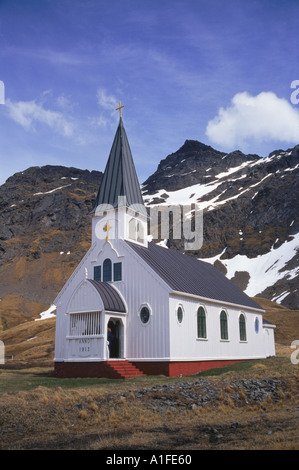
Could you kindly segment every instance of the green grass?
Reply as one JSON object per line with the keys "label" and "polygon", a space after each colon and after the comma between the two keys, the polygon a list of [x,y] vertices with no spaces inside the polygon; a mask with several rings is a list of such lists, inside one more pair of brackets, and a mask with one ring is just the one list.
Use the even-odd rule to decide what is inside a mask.
{"label": "green grass", "polygon": [[3,329],[3,331],[6,331],[8,328],[8,323],[6,318],[4,317],[1,318]]}
{"label": "green grass", "polygon": [[49,370],[41,371],[36,371],[33,369],[24,369],[22,370],[0,370],[0,394],[7,392],[27,391],[32,390],[40,386],[50,388],[55,388],[59,387],[69,389],[73,388],[88,387],[103,385],[111,385],[120,383],[118,380],[114,380],[102,378],[74,378],[56,379],[58,378],[48,376]]}
{"label": "green grass", "polygon": [[65,389],[97,387],[106,393],[114,393],[120,391],[149,387],[156,385],[169,384],[176,382],[182,382],[198,380],[203,377],[208,377],[219,376],[229,372],[233,372],[241,376],[257,372],[254,367],[257,364],[263,364],[268,374],[279,372],[284,373],[293,368],[298,367],[291,364],[288,358],[278,356],[261,360],[247,361],[220,368],[210,369],[191,376],[176,377],[154,376],[135,377],[125,380],[101,378],[57,378],[49,376],[51,370],[47,368],[16,369],[0,369],[0,395],[4,393],[33,390],[38,387],[42,386],[50,389],[60,387]]}
{"label": "green grass", "polygon": [[198,377],[205,377],[218,376],[228,372],[241,372],[250,370],[255,364],[263,362],[261,361],[245,361],[247,362],[243,362],[231,365],[225,366],[221,368],[216,368],[203,371],[195,375]]}
{"label": "green grass", "polygon": [[118,391],[131,390],[134,388],[141,388],[155,385],[155,384],[171,382],[173,379],[162,376],[156,376],[134,377],[125,380],[119,379],[97,378],[57,378],[49,376],[51,370],[46,368],[37,368],[35,369],[17,369],[19,370],[0,369],[0,394],[13,392],[34,390],[38,387],[55,388],[60,387],[64,389],[86,388],[97,387],[107,393],[114,393]]}
{"label": "green grass", "polygon": [[264,359],[256,360],[250,360],[226,366],[219,368],[210,369],[196,374],[197,377],[207,377],[218,376],[224,374],[228,372],[234,372],[242,374],[249,372],[258,364],[264,365],[269,374],[275,372],[282,373],[287,371],[287,370],[291,371],[292,367],[289,359],[285,357],[279,356],[275,356]]}

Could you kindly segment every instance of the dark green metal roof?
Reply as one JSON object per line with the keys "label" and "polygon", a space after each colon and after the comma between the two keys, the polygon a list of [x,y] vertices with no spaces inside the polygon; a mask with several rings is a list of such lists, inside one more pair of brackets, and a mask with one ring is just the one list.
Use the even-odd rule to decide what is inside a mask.
{"label": "dark green metal roof", "polygon": [[[94,213],[105,209],[107,204],[115,208],[121,206],[134,206],[137,211],[146,213],[138,180],[131,152],[129,144],[123,123],[121,116],[112,146],[103,177],[94,206],[91,213]],[[122,197],[122,203],[119,202],[119,197]]]}
{"label": "dark green metal roof", "polygon": [[126,242],[158,275],[175,291],[182,292],[202,297],[249,307],[256,309],[262,310],[260,306],[236,285],[210,263],[197,259],[191,255],[183,254],[174,250],[161,247],[152,242],[148,243],[148,247],[143,247],[132,242],[126,241]]}

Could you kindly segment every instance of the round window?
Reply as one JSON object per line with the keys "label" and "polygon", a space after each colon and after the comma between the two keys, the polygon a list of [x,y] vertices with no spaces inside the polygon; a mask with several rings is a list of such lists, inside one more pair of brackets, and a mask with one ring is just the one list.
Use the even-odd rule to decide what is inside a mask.
{"label": "round window", "polygon": [[147,307],[143,307],[140,312],[140,318],[142,322],[142,323],[146,324],[149,320],[150,316],[150,312],[148,308]]}
{"label": "round window", "polygon": [[177,314],[177,319],[179,323],[182,323],[183,317],[183,312],[182,307],[178,307]]}

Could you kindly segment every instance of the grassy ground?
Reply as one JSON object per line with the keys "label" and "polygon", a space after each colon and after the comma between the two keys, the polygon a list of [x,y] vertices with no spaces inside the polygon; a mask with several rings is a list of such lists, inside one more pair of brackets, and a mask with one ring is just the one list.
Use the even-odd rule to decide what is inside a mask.
{"label": "grassy ground", "polygon": [[[102,379],[58,379],[48,376],[50,369],[38,368],[13,370],[5,369],[0,370],[0,449],[33,449],[124,450],[173,450],[222,449],[229,450],[245,449],[298,450],[299,388],[299,365],[292,364],[289,357],[278,356],[261,361],[239,364],[221,369],[207,371],[197,376],[177,378],[167,378],[163,376],[131,378],[125,381]],[[170,385],[188,383],[192,386],[200,378],[221,392],[217,398],[204,407],[191,408],[183,405],[174,411],[168,410],[160,412],[148,406],[157,396],[147,394],[137,398],[136,391],[158,385]],[[278,399],[274,401],[268,397],[262,402],[245,402],[240,391],[237,400],[227,383],[238,379],[278,377],[282,384]],[[179,387],[170,389],[164,388],[163,399],[179,400]],[[200,384],[195,386],[193,392],[201,394]]]}
{"label": "grassy ground", "polygon": [[[275,324],[276,357],[260,361],[247,362],[228,367],[203,372],[198,377],[168,378],[160,376],[121,380],[95,379],[57,379],[48,375],[53,368],[55,325],[55,318],[41,321],[29,321],[0,330],[0,339],[5,343],[6,364],[0,370],[0,449],[41,449],[118,450],[122,449],[139,450],[229,450],[244,449],[297,450],[299,446],[299,406],[298,395],[299,365],[292,364],[290,360],[292,341],[299,338],[299,311],[288,309],[264,299],[257,299],[266,310],[265,318]],[[174,402],[180,402],[179,386],[183,383],[195,383],[199,377],[218,390],[218,399],[213,400],[205,407],[191,407],[183,404],[172,411],[171,406],[163,412],[148,406],[161,398]],[[226,382],[238,379],[278,377],[283,385],[278,392],[279,400],[268,399],[264,402],[247,402],[242,397],[242,389],[233,395]],[[160,385],[169,386],[177,383],[176,391],[165,389],[162,394],[147,394],[138,398],[135,391]],[[194,394],[200,396],[203,392],[200,385],[194,387]]]}

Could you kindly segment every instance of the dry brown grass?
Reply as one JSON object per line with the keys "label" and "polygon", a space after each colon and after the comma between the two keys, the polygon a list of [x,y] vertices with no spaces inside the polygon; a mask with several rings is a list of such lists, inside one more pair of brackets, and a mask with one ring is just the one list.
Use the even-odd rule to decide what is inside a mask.
{"label": "dry brown grass", "polygon": [[[276,324],[275,337],[277,358],[258,362],[250,369],[229,372],[218,378],[209,379],[218,384],[219,394],[213,406],[188,408],[162,412],[149,408],[147,398],[139,399],[133,391],[159,383],[173,383],[174,379],[145,377],[140,380],[95,385],[91,387],[55,388],[40,386],[28,392],[18,387],[20,376],[29,383],[39,370],[16,369],[21,366],[53,360],[55,329],[55,319],[39,321],[28,321],[0,332],[0,338],[5,344],[5,353],[14,355],[14,361],[7,361],[6,366],[15,366],[16,370],[0,369],[0,382],[15,384],[13,389],[1,395],[0,408],[0,449],[167,449],[257,449],[290,450],[298,449],[298,385],[299,365],[295,366],[290,362],[291,342],[299,337],[298,311],[292,311],[263,299],[256,299],[266,310],[265,318]],[[232,381],[237,378],[262,378],[268,376],[282,378],[286,385],[279,390],[279,399],[275,401],[268,395],[262,403],[246,403],[246,395],[243,389],[238,390],[238,401]],[[126,396],[114,396],[115,392],[127,392]],[[222,381],[225,376],[226,384],[222,387]]]}
{"label": "dry brown grass", "polygon": [[55,329],[56,319],[54,318],[38,321],[28,321],[20,324],[1,332],[0,339],[4,342],[5,348],[5,355],[10,357],[13,356],[13,361],[7,361],[8,364],[20,360],[30,361],[33,360],[37,361],[53,359],[54,357]]}
{"label": "dry brown grass", "polygon": [[276,325],[275,331],[276,353],[278,354],[282,351],[284,346],[289,347],[293,340],[299,340],[299,310],[293,309],[289,309],[279,304],[270,301],[270,300],[257,297],[253,299],[265,310],[264,317],[271,322]]}
{"label": "dry brown grass", "polygon": [[45,304],[31,301],[21,296],[13,294],[8,294],[3,296],[0,302],[0,334],[1,334],[9,329],[31,320],[34,318],[38,318],[39,313],[47,309],[49,307]]}
{"label": "dry brown grass", "polygon": [[[0,405],[0,449],[79,449],[96,450],[111,449],[152,450],[241,449],[298,450],[299,367],[290,365],[285,358],[276,374],[281,381],[278,397],[274,400],[268,394],[263,402],[247,403],[244,389],[236,390],[232,379],[237,377],[237,372],[229,372],[217,378],[207,378],[219,391],[218,398],[205,407],[198,406],[193,408],[183,406],[173,411],[168,409],[161,412],[149,407],[149,400],[154,400],[153,396],[139,397],[136,391],[151,379],[144,378],[146,382],[127,381],[111,384],[69,389],[58,387],[51,389],[44,386],[40,386],[31,391],[18,391],[2,394]],[[276,362],[272,359],[268,366],[264,364],[257,365],[246,372],[246,377],[272,377]],[[172,400],[181,400],[177,391],[163,390],[162,395]],[[194,384],[197,378],[185,378],[191,383],[191,393],[198,393],[200,386]],[[175,379],[163,378],[163,382],[168,384],[173,383]],[[155,384],[154,377],[151,384]]]}

